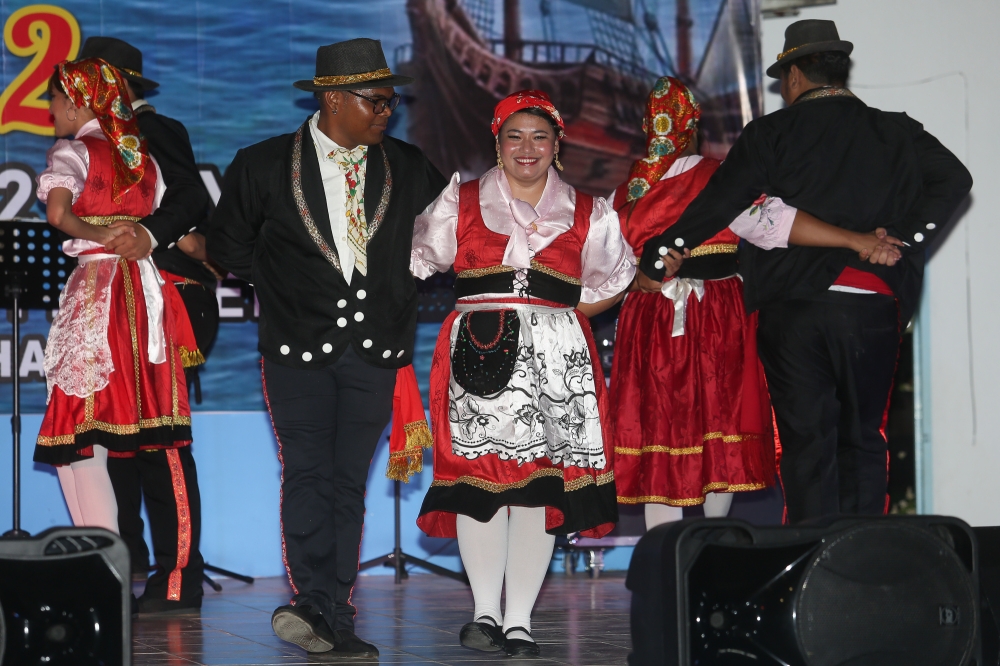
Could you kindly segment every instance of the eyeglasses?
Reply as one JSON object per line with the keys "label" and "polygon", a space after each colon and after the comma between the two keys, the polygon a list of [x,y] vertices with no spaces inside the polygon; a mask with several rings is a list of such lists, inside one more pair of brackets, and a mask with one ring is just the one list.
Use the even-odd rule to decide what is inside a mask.
{"label": "eyeglasses", "polygon": [[374,105],[373,109],[374,115],[380,115],[387,109],[392,112],[399,104],[401,97],[399,93],[395,93],[388,99],[384,97],[371,98],[348,89],[347,92],[355,96],[370,102]]}

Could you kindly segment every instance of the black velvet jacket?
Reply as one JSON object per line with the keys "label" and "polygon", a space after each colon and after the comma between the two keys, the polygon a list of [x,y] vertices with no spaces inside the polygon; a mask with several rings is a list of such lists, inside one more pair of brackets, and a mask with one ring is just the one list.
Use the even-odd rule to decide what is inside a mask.
{"label": "black velvet jacket", "polygon": [[664,270],[654,268],[661,248],[696,247],[725,227],[765,192],[828,223],[854,231],[869,232],[880,226],[907,243],[903,261],[890,268],[860,261],[853,251],[846,249],[792,246],[786,249],[763,250],[742,242],[739,257],[746,307],[751,312],[774,301],[811,297],[829,288],[847,265],[876,274],[892,288],[900,303],[902,322],[908,321],[919,300],[926,248],[943,228],[971,188],[972,178],[965,166],[918,123],[903,113],[890,113],[871,108],[852,96],[819,96],[772,113],[748,124],[725,160],[702,191],[673,226],[645,244],[639,269],[654,279],[662,278]]}
{"label": "black velvet jacket", "polygon": [[317,368],[334,363],[350,344],[363,360],[376,367],[399,368],[412,362],[417,312],[417,291],[409,269],[414,219],[445,188],[446,180],[416,147],[387,136],[380,145],[369,147],[366,170],[365,212],[371,235],[367,246],[368,276],[354,271],[350,285],[345,281],[336,252],[317,155],[306,123],[296,133],[278,136],[239,151],[226,173],[221,198],[208,226],[208,252],[221,266],[253,284],[260,304],[259,352],[270,361],[297,368]]}
{"label": "black velvet jacket", "polygon": [[158,242],[153,257],[157,266],[176,274],[203,282],[214,288],[214,275],[198,261],[190,258],[176,247],[177,240],[204,223],[208,215],[210,199],[199,173],[188,133],[181,122],[158,113],[152,105],[139,106],[135,111],[140,130],[147,141],[148,150],[158,163],[167,189],[158,209],[141,221]]}

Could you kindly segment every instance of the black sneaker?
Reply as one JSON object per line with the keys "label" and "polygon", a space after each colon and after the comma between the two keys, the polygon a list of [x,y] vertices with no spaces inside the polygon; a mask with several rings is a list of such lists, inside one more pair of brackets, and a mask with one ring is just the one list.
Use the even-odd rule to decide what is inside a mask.
{"label": "black sneaker", "polygon": [[299,606],[285,605],[276,609],[272,615],[271,623],[275,634],[281,639],[296,645],[311,653],[317,653],[328,652],[334,648],[335,640],[333,633],[329,628],[322,614],[311,612],[312,608],[307,605]]}
{"label": "black sneaker", "polygon": [[[496,652],[504,649],[504,635],[502,629],[493,622],[492,618],[482,617],[463,626],[460,632],[460,642],[462,646],[472,649],[485,652]],[[479,620],[489,620],[484,622]]]}

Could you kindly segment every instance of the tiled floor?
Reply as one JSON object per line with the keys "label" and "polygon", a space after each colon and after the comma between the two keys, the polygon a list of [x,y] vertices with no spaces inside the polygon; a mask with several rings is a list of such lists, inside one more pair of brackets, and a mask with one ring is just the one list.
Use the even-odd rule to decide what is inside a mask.
{"label": "tiled floor", "polygon": [[[142,618],[133,623],[134,664],[138,666],[227,665],[285,665],[317,663],[308,659],[305,652],[275,637],[270,626],[270,616],[275,607],[287,602],[290,595],[285,578],[264,578],[251,585],[222,579],[223,593],[207,590],[201,616],[182,618]],[[428,574],[417,574],[396,586],[391,576],[361,576],[353,597],[359,609],[356,633],[379,647],[381,664],[477,664],[505,662],[506,656],[477,652],[460,647],[457,636],[460,626],[471,619],[472,593],[461,583]],[[558,572],[547,578],[533,617],[533,633],[542,649],[542,657],[531,664],[568,664],[586,666],[625,664],[630,645],[628,609],[630,598],[621,575],[592,580],[582,575],[570,578]]]}

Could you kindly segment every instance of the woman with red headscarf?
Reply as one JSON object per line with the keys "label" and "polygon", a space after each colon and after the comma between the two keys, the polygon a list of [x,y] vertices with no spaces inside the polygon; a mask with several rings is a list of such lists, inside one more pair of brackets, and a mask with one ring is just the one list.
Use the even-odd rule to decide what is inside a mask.
{"label": "woman with red headscarf", "polygon": [[156,208],[165,189],[158,167],[147,152],[129,103],[126,88],[117,71],[100,59],[60,63],[48,84],[56,136],[74,136],[73,140],[58,139],[47,154],[47,168],[39,175],[37,196],[46,206],[47,222],[72,238],[63,244],[63,252],[79,262],[67,277],[59,266],[52,267],[53,279],[65,284],[49,335],[44,362],[48,387],[48,405],[35,446],[34,461],[55,465],[74,525],[97,526],[117,532],[117,506],[106,465],[108,456],[130,456],[142,448],[175,448],[191,441],[190,416],[181,352],[196,352],[188,322],[185,338],[178,337],[170,283],[164,284],[151,260],[129,261],[107,251],[106,245]]}
{"label": "woman with red headscarf", "polygon": [[[781,199],[763,196],[727,228],[683,257],[675,250],[661,249],[668,276],[661,285],[637,274],[637,291],[629,294],[622,306],[617,327],[611,386],[616,481],[619,503],[645,504],[646,528],[683,518],[682,507],[703,504],[706,517],[726,516],[734,492],[756,490],[773,484],[776,470],[768,395],[756,348],[756,314],[745,313],[736,252],[741,237],[765,250],[792,244],[844,247],[858,251],[862,259],[891,264],[900,255],[885,238],[841,230],[782,203]],[[696,138],[700,109],[689,89],[676,78],[660,78],[649,97],[643,123],[647,136],[647,157],[634,162],[627,181],[616,190],[611,201],[619,216],[622,232],[632,248],[639,248],[673,224],[705,185],[721,163],[698,155]]]}
{"label": "woman with red headscarf", "polygon": [[[417,523],[430,536],[457,538],[475,600],[474,620],[463,627],[459,640],[469,648],[526,656],[540,654],[531,636],[531,611],[551,559],[555,535],[577,532],[600,537],[618,521],[604,378],[586,317],[613,305],[635,275],[631,251],[621,235],[617,216],[604,200],[580,193],[560,179],[558,153],[565,124],[545,93],[527,90],[512,94],[497,105],[491,126],[497,142],[498,165],[480,178],[463,183],[456,172],[445,191],[416,220],[410,269],[419,279],[455,267],[457,308],[442,326],[432,365],[430,402],[434,440],[434,476]],[[501,613],[500,598],[506,585],[506,608]]]}

